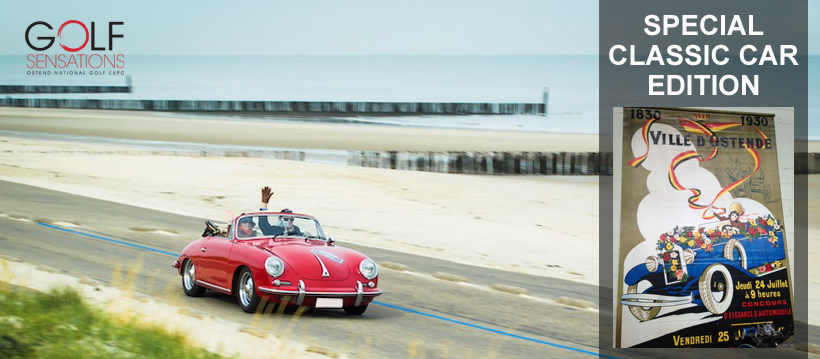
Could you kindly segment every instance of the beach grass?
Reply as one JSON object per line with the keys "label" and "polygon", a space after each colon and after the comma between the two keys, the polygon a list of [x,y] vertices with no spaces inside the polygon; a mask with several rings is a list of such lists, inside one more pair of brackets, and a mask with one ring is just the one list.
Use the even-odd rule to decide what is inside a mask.
{"label": "beach grass", "polygon": [[57,288],[45,293],[30,291],[7,286],[0,289],[0,358],[58,358],[62,359],[83,358],[189,358],[193,359],[224,358],[218,355],[190,345],[182,334],[169,332],[161,328],[138,323],[132,320],[108,316],[101,311],[88,305],[77,291],[69,288]]}

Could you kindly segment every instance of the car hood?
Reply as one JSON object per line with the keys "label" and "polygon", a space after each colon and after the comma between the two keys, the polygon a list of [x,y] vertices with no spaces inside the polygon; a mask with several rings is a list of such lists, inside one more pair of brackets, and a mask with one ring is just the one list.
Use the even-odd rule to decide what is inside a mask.
{"label": "car hood", "polygon": [[355,251],[340,247],[293,243],[285,245],[275,245],[266,248],[272,253],[286,262],[286,272],[289,268],[304,279],[319,280],[346,280],[350,275],[350,268],[356,268],[363,256]]}

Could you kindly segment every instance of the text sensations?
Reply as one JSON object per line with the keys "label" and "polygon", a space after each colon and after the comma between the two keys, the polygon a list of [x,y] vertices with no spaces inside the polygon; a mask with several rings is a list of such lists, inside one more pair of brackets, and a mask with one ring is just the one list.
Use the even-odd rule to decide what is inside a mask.
{"label": "text sensations", "polygon": [[101,55],[97,54],[85,55],[87,54],[73,54],[69,55],[63,54],[59,54],[55,56],[50,56],[46,54],[30,54],[26,56],[28,61],[27,68],[47,69],[50,68],[61,69],[65,69],[69,68],[80,69],[92,68],[96,69],[101,68],[124,68],[125,62],[123,53],[110,56],[106,54]]}

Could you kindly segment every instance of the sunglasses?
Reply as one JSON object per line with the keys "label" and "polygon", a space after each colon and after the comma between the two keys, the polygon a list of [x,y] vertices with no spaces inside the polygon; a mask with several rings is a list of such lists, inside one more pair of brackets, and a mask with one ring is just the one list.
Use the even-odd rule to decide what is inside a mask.
{"label": "sunglasses", "polygon": [[294,220],[294,218],[285,218],[284,221],[293,222]]}

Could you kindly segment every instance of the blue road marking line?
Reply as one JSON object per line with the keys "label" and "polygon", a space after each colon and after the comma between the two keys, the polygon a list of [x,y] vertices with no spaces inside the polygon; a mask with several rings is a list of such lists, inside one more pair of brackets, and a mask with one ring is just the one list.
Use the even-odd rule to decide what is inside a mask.
{"label": "blue road marking line", "polygon": [[374,301],[371,303],[394,309],[431,318],[486,331],[528,341],[546,345],[590,355],[613,359],[619,359],[619,358],[600,354],[592,351],[582,349],[550,342],[507,332],[462,321],[423,312],[383,302]]}
{"label": "blue road marking line", "polygon": [[[600,357],[612,359],[621,359],[613,356],[604,355],[591,351],[550,342],[538,339],[515,334],[470,323],[406,308],[388,303],[373,301],[372,303],[394,309],[431,318],[490,332],[510,337],[567,350]],[[132,247],[170,256],[178,257],[178,254],[145,246],[88,233],[39,222],[36,224],[46,227],[66,232],[80,235],[100,240]]]}
{"label": "blue road marking line", "polygon": [[178,256],[178,254],[162,250],[140,245],[128,242],[117,240],[93,234],[69,229],[56,226],[45,223],[38,223],[39,225],[58,230],[75,234],[81,235],[92,238],[105,241],[124,245],[158,253],[176,257]]}

